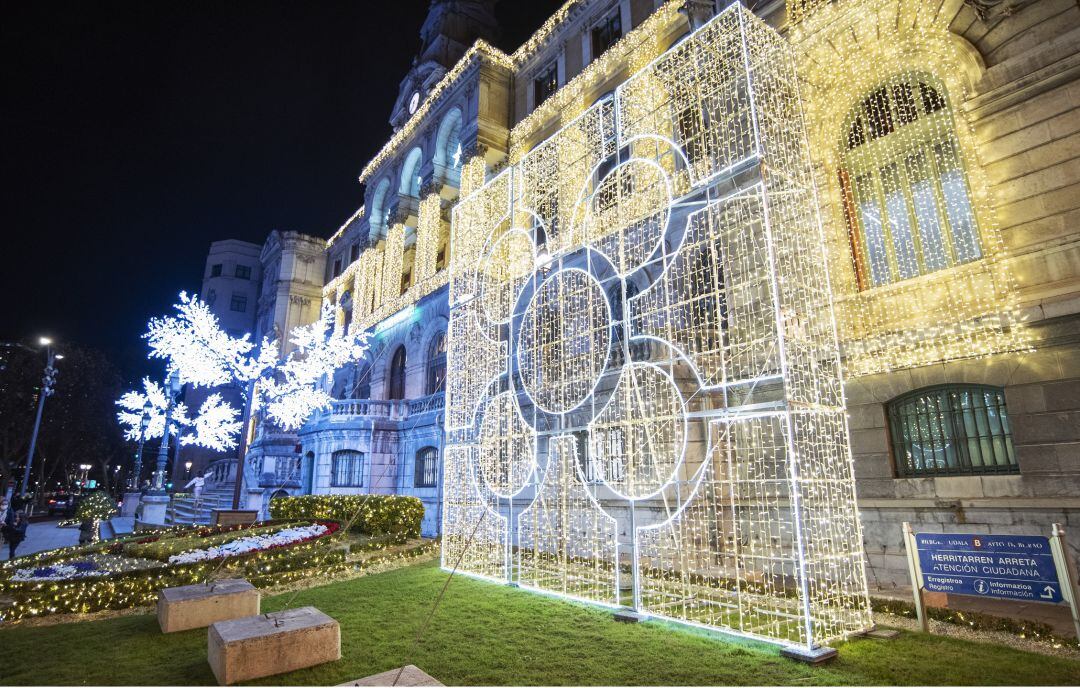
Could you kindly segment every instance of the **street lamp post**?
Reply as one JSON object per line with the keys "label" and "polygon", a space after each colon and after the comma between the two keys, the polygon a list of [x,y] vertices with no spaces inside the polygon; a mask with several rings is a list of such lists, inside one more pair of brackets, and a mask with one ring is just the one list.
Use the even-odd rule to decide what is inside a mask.
{"label": "street lamp post", "polygon": [[46,348],[46,357],[47,361],[44,373],[41,391],[39,398],[38,405],[22,482],[21,495],[25,500],[28,491],[31,468],[42,417],[45,399],[53,394],[56,374],[55,361],[64,358],[54,352],[51,346],[52,342],[49,338],[43,337],[38,342]]}
{"label": "street lamp post", "polygon": [[133,468],[133,473],[130,486],[132,490],[137,491],[140,489],[140,483],[142,464],[143,451],[146,433],[150,420],[150,415],[153,409],[152,404],[148,398],[142,409],[142,414],[140,418],[140,432],[138,446]]}
{"label": "street lamp post", "polygon": [[173,370],[166,380],[165,389],[167,397],[162,440],[158,451],[152,493],[159,496],[165,494],[165,474],[168,457],[170,428],[175,400],[181,389],[181,384],[178,371]]}

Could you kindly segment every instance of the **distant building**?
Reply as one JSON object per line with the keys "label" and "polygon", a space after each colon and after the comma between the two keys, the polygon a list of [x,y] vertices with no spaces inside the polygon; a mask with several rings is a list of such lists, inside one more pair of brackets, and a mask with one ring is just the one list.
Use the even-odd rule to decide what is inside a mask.
{"label": "distant building", "polygon": [[[879,588],[906,584],[899,523],[909,520],[920,530],[1046,534],[1052,522],[1080,524],[1080,152],[1079,9],[1073,0],[925,2],[921,0],[770,0],[744,3],[789,39],[796,55],[825,232],[845,370],[853,454],[870,582]],[[708,0],[573,0],[563,6],[511,56],[484,42],[495,34],[491,2],[435,1],[423,26],[421,55],[403,80],[391,116],[395,132],[363,170],[364,204],[325,244],[325,272],[311,279],[338,311],[340,326],[372,331],[370,355],[332,381],[335,403],[295,435],[249,454],[248,503],[263,505],[271,492],[414,494],[425,502],[424,534],[437,534],[440,522],[448,267],[453,262],[449,214],[456,201],[570,121],[717,11]],[[689,122],[679,135],[689,156],[708,149],[699,126]],[[299,478],[272,487],[264,475],[290,475],[288,456],[299,457]],[[210,282],[221,300],[233,287]]]}

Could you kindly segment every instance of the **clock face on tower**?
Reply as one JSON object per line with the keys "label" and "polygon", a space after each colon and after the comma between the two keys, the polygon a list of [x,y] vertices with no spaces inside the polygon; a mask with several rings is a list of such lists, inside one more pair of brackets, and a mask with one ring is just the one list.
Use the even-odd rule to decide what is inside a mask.
{"label": "clock face on tower", "polygon": [[420,95],[418,91],[417,91],[412,94],[409,103],[409,113],[414,114],[418,107],[419,103]]}

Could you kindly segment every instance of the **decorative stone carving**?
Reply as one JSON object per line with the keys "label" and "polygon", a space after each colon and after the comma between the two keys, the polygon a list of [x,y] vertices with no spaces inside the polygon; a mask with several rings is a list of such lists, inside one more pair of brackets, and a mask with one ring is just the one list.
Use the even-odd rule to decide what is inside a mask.
{"label": "decorative stone carving", "polygon": [[984,22],[994,19],[1012,16],[1025,7],[1035,1],[1033,0],[964,0],[965,4],[972,8],[980,20]]}

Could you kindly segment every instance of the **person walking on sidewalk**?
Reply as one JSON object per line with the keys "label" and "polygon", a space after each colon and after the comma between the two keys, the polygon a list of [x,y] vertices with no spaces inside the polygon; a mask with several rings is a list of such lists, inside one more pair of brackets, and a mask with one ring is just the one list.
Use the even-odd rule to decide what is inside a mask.
{"label": "person walking on sidewalk", "polygon": [[0,547],[5,542],[7,529],[14,523],[15,514],[14,510],[10,508],[10,504],[7,498],[0,498]]}
{"label": "person walking on sidewalk", "polygon": [[3,528],[4,537],[8,544],[9,550],[9,560],[13,560],[16,555],[16,550],[18,546],[25,538],[28,525],[27,517],[23,511],[16,512],[10,526],[6,524]]}

